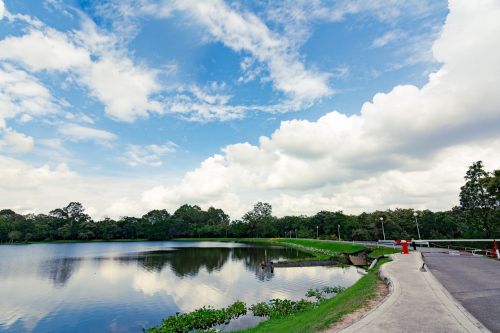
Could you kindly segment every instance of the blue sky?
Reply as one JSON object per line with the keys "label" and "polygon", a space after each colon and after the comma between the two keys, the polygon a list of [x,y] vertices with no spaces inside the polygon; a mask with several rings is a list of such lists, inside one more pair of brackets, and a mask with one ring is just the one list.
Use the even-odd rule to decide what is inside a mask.
{"label": "blue sky", "polygon": [[[409,146],[369,150],[370,137],[363,148],[355,147],[369,162],[360,166],[344,162],[345,155],[322,155],[323,164],[309,161],[311,147],[299,147],[302,142],[315,138],[311,145],[324,146],[344,144],[312,130],[304,138],[286,137],[281,147],[277,140],[291,126],[320,126],[322,118],[334,122],[331,133],[344,133],[338,126],[347,117],[346,128],[352,128],[359,118],[366,122],[368,103],[376,108],[376,95],[382,93],[390,96],[397,87],[414,87],[423,91],[430,81],[429,74],[437,73],[453,60],[446,54],[440,58],[433,46],[441,39],[453,7],[445,1],[202,1],[151,1],[147,0],[105,1],[27,1],[5,0],[0,5],[0,63],[4,87],[0,107],[0,153],[19,173],[45,170],[58,181],[63,181],[57,170],[62,170],[82,183],[93,184],[92,190],[77,187],[68,200],[83,201],[95,215],[120,215],[118,202],[144,202],[127,213],[138,214],[157,205],[171,207],[183,200],[203,205],[220,204],[237,215],[257,199],[275,201],[280,213],[286,213],[288,205],[279,201],[289,196],[307,205],[308,195],[327,197],[333,188],[392,171],[415,171],[419,159],[429,159],[451,145],[444,143],[431,150],[425,143],[422,155],[408,153]],[[326,178],[310,179],[301,185],[295,184],[302,171],[285,176],[281,170],[276,181],[271,172],[247,164],[244,169],[256,177],[253,184],[212,184],[205,194],[192,195],[192,188],[208,186],[213,173],[203,174],[205,166],[220,158],[225,171],[217,176],[231,178],[227,170],[251,157],[227,151],[243,148],[245,144],[264,153],[251,158],[269,164],[272,170],[304,163],[306,169],[334,168]],[[60,194],[40,204],[35,194],[22,204],[6,200],[0,204],[17,206],[23,211],[39,211],[51,205],[61,205],[68,194]],[[370,198],[359,199],[352,211],[359,211],[365,201],[367,211],[385,205],[413,205],[417,208],[433,207],[422,200],[370,202]],[[118,191],[98,200],[91,192],[105,193],[96,187],[131,182],[123,198]],[[273,149],[271,155],[279,159],[290,150],[294,160],[275,164],[263,157]],[[330,195],[326,208],[350,210],[351,205],[341,205]],[[154,189],[162,189],[150,200],[144,199]],[[190,179],[196,176],[198,169],[202,175],[192,185]],[[344,143],[349,146],[360,135],[355,135]],[[382,146],[386,131],[376,138]],[[306,213],[325,207],[314,205]],[[398,131],[387,121],[388,131]],[[456,1],[459,11],[464,1]],[[392,144],[397,137],[386,138]]]}

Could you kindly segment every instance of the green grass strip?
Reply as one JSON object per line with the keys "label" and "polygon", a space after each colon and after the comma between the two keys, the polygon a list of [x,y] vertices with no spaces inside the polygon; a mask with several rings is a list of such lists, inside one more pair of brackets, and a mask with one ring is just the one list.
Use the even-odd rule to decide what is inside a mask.
{"label": "green grass strip", "polygon": [[280,243],[285,243],[296,244],[308,247],[312,247],[327,250],[333,252],[346,253],[350,254],[351,253],[355,253],[365,249],[366,247],[362,245],[358,245],[340,242],[328,241],[311,240],[293,239],[276,239]]}
{"label": "green grass strip", "polygon": [[360,308],[369,300],[375,297],[378,279],[378,271],[381,265],[387,261],[387,259],[383,259],[370,271],[353,285],[333,298],[327,300],[317,307],[300,313],[290,317],[275,319],[270,319],[261,323],[255,327],[239,331],[237,332],[252,333],[302,333],[317,332],[326,329],[343,316]]}

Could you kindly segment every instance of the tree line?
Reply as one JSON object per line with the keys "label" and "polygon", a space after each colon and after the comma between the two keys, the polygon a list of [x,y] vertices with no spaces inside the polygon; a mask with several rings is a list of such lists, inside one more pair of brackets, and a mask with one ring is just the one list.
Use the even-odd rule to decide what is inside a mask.
{"label": "tree line", "polygon": [[346,214],[341,211],[322,211],[312,216],[291,216],[277,217],[272,214],[272,206],[267,203],[259,202],[239,220],[233,220],[221,209],[210,207],[206,211],[195,205],[184,204],[171,214],[166,210],[153,210],[140,217],[123,217],[117,220],[108,218],[95,221],[87,214],[81,203],[71,202],[65,207],[52,210],[49,214],[33,214],[21,215],[9,209],[0,210],[0,243],[67,240],[105,240],[128,239],[165,240],[174,238],[223,237],[286,237],[335,239],[352,240],[374,240],[383,238],[382,217],[386,239],[418,239],[417,222],[423,239],[452,238],[500,238],[500,169],[489,172],[485,171],[482,162],[478,161],[471,165],[465,176],[465,183],[460,190],[460,205],[447,211],[433,212],[429,210],[398,209],[372,212],[355,215]]}

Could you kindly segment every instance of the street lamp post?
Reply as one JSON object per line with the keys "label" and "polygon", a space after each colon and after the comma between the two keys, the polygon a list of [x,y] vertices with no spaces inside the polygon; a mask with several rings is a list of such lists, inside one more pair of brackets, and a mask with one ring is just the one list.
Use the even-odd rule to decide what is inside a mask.
{"label": "street lamp post", "polygon": [[316,226],[317,232],[317,239],[319,239],[319,226],[318,225]]}
{"label": "street lamp post", "polygon": [[414,212],[413,216],[414,214],[414,216],[417,228],[417,229],[419,240],[421,240],[421,237],[419,228],[418,219],[417,220],[418,215],[417,212]]}
{"label": "street lamp post", "polygon": [[339,242],[341,240],[340,233],[340,226],[338,223],[338,236]]}
{"label": "street lamp post", "polygon": [[386,240],[384,226],[384,218],[382,217],[380,217],[381,225],[382,223],[382,228],[383,236],[384,240]]}

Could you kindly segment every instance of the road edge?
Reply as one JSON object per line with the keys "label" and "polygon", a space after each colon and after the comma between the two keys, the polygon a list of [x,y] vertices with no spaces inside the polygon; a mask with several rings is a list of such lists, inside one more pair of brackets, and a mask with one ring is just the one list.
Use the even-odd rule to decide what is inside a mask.
{"label": "road edge", "polygon": [[387,272],[387,267],[394,264],[398,261],[397,257],[393,255],[390,256],[391,261],[381,266],[379,270],[379,275],[383,282],[389,286],[389,293],[384,299],[362,316],[348,326],[337,332],[340,333],[345,333],[356,332],[363,327],[369,325],[372,320],[377,316],[376,312],[383,311],[387,308],[391,306],[398,298],[401,293],[401,288],[399,282]]}
{"label": "road edge", "polygon": [[423,266],[425,263],[426,273],[425,278],[438,298],[444,305],[448,307],[451,313],[460,324],[468,331],[473,332],[478,330],[485,333],[491,333],[491,331],[486,327],[464,307],[459,302],[439,281],[428,267],[421,252],[419,252],[420,254],[419,258]]}

